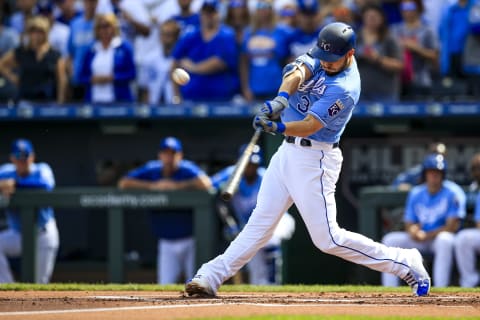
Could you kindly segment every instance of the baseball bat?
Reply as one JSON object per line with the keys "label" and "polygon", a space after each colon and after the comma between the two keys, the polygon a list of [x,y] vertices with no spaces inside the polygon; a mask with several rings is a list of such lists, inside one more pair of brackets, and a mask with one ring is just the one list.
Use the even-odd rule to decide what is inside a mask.
{"label": "baseball bat", "polygon": [[239,158],[236,164],[233,172],[226,184],[221,193],[221,198],[225,201],[229,201],[232,197],[235,192],[236,192],[246,167],[249,162],[250,157],[259,138],[261,133],[261,129],[257,129],[253,135],[250,141],[246,147],[244,151]]}

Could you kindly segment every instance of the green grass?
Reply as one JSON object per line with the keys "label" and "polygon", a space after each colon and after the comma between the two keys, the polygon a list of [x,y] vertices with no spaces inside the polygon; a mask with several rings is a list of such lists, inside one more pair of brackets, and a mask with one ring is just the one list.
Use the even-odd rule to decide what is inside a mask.
{"label": "green grass", "polygon": [[[29,284],[31,283],[15,283],[11,284],[0,284],[0,291],[25,291],[29,290],[48,291],[183,291],[184,285],[131,284],[107,284],[101,283],[95,284],[73,283]],[[377,286],[347,285],[295,285],[271,286],[234,285],[222,285],[219,291],[220,293],[225,292],[275,292],[280,293],[284,292],[301,293],[312,293],[321,292],[325,293],[332,292],[342,292],[346,293],[355,292],[362,292],[366,293],[370,292],[385,293],[403,293],[410,292],[410,288],[404,286],[393,288],[389,287]],[[452,294],[461,292],[464,293],[480,293],[480,287],[474,288],[446,287],[448,288],[432,288],[431,293],[437,293]]]}

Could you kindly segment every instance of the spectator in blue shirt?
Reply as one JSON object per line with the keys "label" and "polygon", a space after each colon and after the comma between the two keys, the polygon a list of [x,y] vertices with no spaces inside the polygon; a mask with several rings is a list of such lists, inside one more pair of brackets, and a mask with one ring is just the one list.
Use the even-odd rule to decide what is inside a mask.
{"label": "spectator in blue shirt", "polygon": [[97,6],[99,0],[84,0],[84,10],[83,15],[74,19],[70,25],[70,33],[67,46],[68,54],[68,59],[67,64],[70,76],[70,86],[71,84],[70,100],[76,101],[80,101],[84,100],[85,94],[85,89],[80,80],[80,74],[83,60],[86,53],[95,39],[94,34],[94,19]]}
{"label": "spectator in blue shirt", "polygon": [[76,5],[76,0],[54,0],[55,3],[59,10],[59,14],[56,18],[57,21],[66,25],[69,26],[72,21],[76,18],[82,16],[82,12]]}
{"label": "spectator in blue shirt", "polygon": [[469,12],[468,0],[459,0],[454,4],[450,5],[445,11],[441,19],[439,34],[440,44],[440,66],[442,75],[448,75],[457,78],[464,78],[462,58],[467,36],[469,32],[469,22],[468,18]]}
{"label": "spectator in blue shirt", "polygon": [[288,45],[290,60],[293,60],[294,58],[306,53],[316,44],[317,38],[322,25],[322,21],[319,21],[319,5],[317,0],[297,0],[297,27],[291,35],[290,33],[290,40],[288,41]]}
{"label": "spectator in blue shirt", "polygon": [[[122,189],[137,189],[162,191],[195,189],[200,190],[207,190],[211,188],[211,182],[208,176],[193,162],[183,159],[183,149],[180,140],[174,137],[166,137],[160,143],[158,155],[158,160],[153,160],[138,168],[131,171],[119,181],[118,186]],[[171,212],[158,210],[151,213],[153,231],[158,239],[158,284],[180,283],[182,274],[186,276],[186,280],[194,275],[195,245],[193,235],[193,222],[192,211],[188,209]]]}
{"label": "spectator in blue shirt", "polygon": [[480,52],[480,0],[469,0],[469,14],[468,14],[469,30],[465,45],[463,57],[463,72],[468,76],[469,92],[476,98],[480,98],[480,55],[477,53]]}
{"label": "spectator in blue shirt", "polygon": [[[275,17],[271,1],[263,0],[259,0],[256,9],[252,16],[252,23],[245,31],[244,36],[244,40],[241,53],[240,68],[241,83],[243,96],[248,101],[267,99],[276,94],[281,83],[282,75],[282,70],[288,55],[285,33],[280,28],[276,26]],[[264,80],[269,78],[269,82]]]}
{"label": "spectator in blue shirt", "polygon": [[244,36],[244,32],[246,28],[250,22],[250,14],[249,9],[245,0],[231,0],[227,8],[225,19],[225,24],[231,27],[235,31],[237,47],[240,48],[242,47]]}
{"label": "spectator in blue shirt", "polygon": [[16,8],[18,11],[13,14],[10,18],[9,22],[9,26],[13,28],[18,34],[22,34],[25,30],[26,21],[32,17],[37,14],[36,7],[36,0],[16,0]]}
{"label": "spectator in blue shirt", "polygon": [[[5,197],[9,197],[18,190],[27,189],[36,189],[49,191],[53,189],[55,185],[54,176],[50,167],[47,163],[35,163],[35,156],[33,146],[29,140],[23,139],[17,139],[12,144],[10,159],[11,163],[0,166],[0,193]],[[37,248],[36,279],[38,283],[49,283],[54,267],[57,252],[59,244],[59,238],[53,210],[51,207],[43,207],[37,209]],[[21,256],[22,252],[21,234],[22,230],[20,213],[17,209],[9,208],[6,212],[8,228],[0,233],[0,283],[8,283],[15,282],[6,257],[16,257]]]}
{"label": "spectator in blue shirt", "polygon": [[180,13],[172,17],[178,24],[180,28],[182,33],[198,28],[200,25],[200,17],[198,13],[192,12],[191,8],[192,0],[177,0],[178,4],[180,8]]}
{"label": "spectator in blue shirt", "polygon": [[96,42],[89,48],[84,57],[81,68],[80,77],[80,81],[87,86],[87,100],[96,103],[133,102],[134,98],[130,86],[136,75],[133,52],[131,45],[119,36],[119,25],[116,16],[112,13],[109,14],[99,15],[95,18],[95,23],[94,27]]}
{"label": "spectator in blue shirt", "polygon": [[471,159],[470,164],[471,175],[474,181],[472,183],[469,187],[467,199],[473,212],[472,221],[462,230],[457,235],[455,241],[455,254],[457,266],[459,273],[459,284],[463,287],[477,287],[480,283],[480,274],[477,265],[477,258],[480,253],[480,195],[479,191],[480,175],[480,153],[476,153]]}
{"label": "spectator in blue shirt", "polygon": [[232,99],[235,94],[239,92],[238,61],[238,54],[236,45],[235,34],[232,28],[221,24],[219,9],[220,4],[218,0],[205,0],[202,6],[200,16],[200,27],[184,34],[179,40],[172,54],[174,59],[172,70],[178,67],[185,69],[190,75],[191,79],[189,83],[181,87],[173,86],[176,93],[176,103],[182,100],[201,101],[227,101]]}
{"label": "spectator in blue shirt", "polygon": [[[385,245],[406,248],[417,248],[423,253],[430,253],[434,255],[433,270],[433,285],[437,287],[445,287],[450,284],[451,270],[453,263],[453,253],[455,234],[459,228],[461,220],[465,217],[461,209],[459,200],[456,193],[444,185],[444,178],[448,167],[443,155],[437,154],[430,154],[424,159],[422,173],[425,178],[425,183],[414,187],[409,193],[407,199],[404,218],[405,226],[405,231],[394,231],[386,234],[382,241]],[[392,274],[382,273],[382,283],[386,286],[398,286],[398,278]]]}

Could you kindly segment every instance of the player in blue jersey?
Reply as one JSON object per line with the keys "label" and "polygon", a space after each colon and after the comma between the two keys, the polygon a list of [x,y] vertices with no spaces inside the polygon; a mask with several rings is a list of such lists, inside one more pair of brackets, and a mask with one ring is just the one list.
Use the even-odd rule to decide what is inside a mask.
{"label": "player in blue jersey", "polygon": [[480,153],[475,153],[471,159],[470,166],[471,175],[474,181],[470,185],[468,189],[467,201],[472,208],[474,213],[471,222],[468,218],[468,225],[465,229],[460,231],[456,236],[454,249],[459,276],[459,284],[463,287],[475,287],[480,285],[480,273],[477,267],[477,257],[480,252],[480,195],[479,191],[480,175]]}
{"label": "player in blue jersey", "polygon": [[[424,182],[425,175],[423,174],[424,170],[423,162],[404,171],[397,175],[392,184],[392,187],[397,190],[404,191],[409,191],[413,187]],[[443,185],[451,190],[456,194],[459,205],[460,215],[463,220],[466,216],[467,206],[467,196],[461,186],[454,182],[445,178],[443,181]],[[439,155],[446,156],[447,150],[445,144],[439,142],[430,144],[428,150],[430,155],[438,154]]]}
{"label": "player in blue jersey", "polygon": [[[208,176],[193,162],[183,159],[183,149],[180,140],[174,137],[166,137],[160,143],[158,155],[158,160],[153,160],[138,168],[131,171],[119,181],[118,186],[122,189],[137,189],[162,191],[195,189],[200,190],[207,190],[211,188],[211,182]],[[193,235],[193,219],[191,210],[175,210],[174,212],[166,210],[156,210],[151,212],[152,224],[153,231],[158,238],[158,283],[163,284],[179,283],[182,274],[188,277],[194,273],[195,252],[195,245]]]}
{"label": "player in blue jersey", "polygon": [[[261,164],[263,161],[263,156],[259,146],[255,145],[254,150],[251,156],[239,185],[238,190],[233,196],[230,202],[232,210],[224,203],[220,202],[218,210],[221,217],[225,224],[227,237],[232,240],[247,223],[256,204],[258,192],[264,175],[265,169]],[[292,216],[287,213],[282,217],[271,238],[263,248],[258,251],[258,252],[247,265],[250,284],[260,285],[273,284],[281,284],[282,260],[281,241],[290,239],[293,234],[295,227],[295,222]],[[233,165],[223,169],[211,177],[214,188],[218,190],[227,182],[234,170],[235,166]],[[242,145],[238,154],[242,154],[247,145]]]}
{"label": "player in blue jersey", "polygon": [[[29,140],[23,139],[18,139],[13,142],[10,157],[11,163],[0,166],[0,191],[2,195],[8,197],[18,190],[27,189],[37,189],[51,191],[55,185],[54,175],[50,167],[47,163],[35,163],[35,156],[33,146]],[[59,237],[53,210],[51,207],[38,208],[37,215],[37,231],[38,229],[37,243],[35,276],[38,283],[49,283],[53,271],[59,244]],[[8,263],[7,257],[16,257],[21,256],[22,252],[22,230],[20,213],[16,209],[10,208],[6,210],[8,230],[0,232],[0,283],[8,283],[15,282]]]}
{"label": "player in blue jersey", "polygon": [[259,114],[255,116],[253,126],[266,132],[285,135],[284,141],[272,158],[262,181],[255,208],[246,226],[230,245],[223,254],[203,265],[192,280],[185,285],[187,294],[215,295],[220,285],[250,260],[272,235],[284,212],[295,202],[315,246],[322,251],[381,272],[389,272],[403,279],[411,286],[413,294],[417,296],[427,295],[430,288],[430,278],[422,262],[422,256],[418,250],[389,247],[356,233],[350,232],[340,227],[336,221],[335,190],[343,159],[339,142],[360,95],[360,77],[355,58],[355,33],[351,27],[343,23],[330,23],[319,32],[317,43],[312,49],[285,67],[283,78],[277,97],[264,103]]}
{"label": "player in blue jersey", "polygon": [[185,85],[180,87],[173,85],[176,92],[176,103],[182,100],[201,101],[226,101],[232,99],[235,94],[239,92],[238,59],[238,53],[235,35],[233,29],[221,23],[219,9],[220,4],[218,0],[205,0],[200,11],[200,28],[187,32],[180,37],[172,53],[174,59],[172,69],[180,67],[186,70],[190,75],[190,81]]}
{"label": "player in blue jersey", "polygon": [[[453,251],[455,234],[459,228],[461,220],[464,216],[460,207],[458,197],[452,190],[444,185],[444,179],[447,167],[447,163],[443,155],[435,154],[430,154],[425,159],[422,166],[425,183],[412,188],[408,196],[404,215],[405,231],[393,231],[385,235],[382,242],[389,246],[399,246],[409,248],[416,248],[425,253],[430,253],[434,255],[433,270],[433,285],[437,287],[445,287],[449,285],[453,260]],[[385,273],[382,276],[382,283],[386,286],[398,286],[398,278],[393,275]]]}

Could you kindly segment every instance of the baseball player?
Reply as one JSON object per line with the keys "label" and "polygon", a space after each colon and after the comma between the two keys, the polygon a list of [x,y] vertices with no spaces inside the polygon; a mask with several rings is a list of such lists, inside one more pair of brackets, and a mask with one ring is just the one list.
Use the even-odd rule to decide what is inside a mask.
{"label": "baseball player", "polygon": [[[131,171],[119,181],[118,186],[122,189],[169,190],[184,190],[188,189],[207,190],[211,188],[210,178],[193,162],[183,159],[183,149],[180,140],[174,137],[166,137],[160,143],[158,155],[158,160],[153,160],[138,168]],[[189,278],[194,273],[195,247],[193,235],[193,221],[191,210],[183,210],[179,209],[172,212],[158,211],[152,212],[152,227],[155,234],[158,238],[158,254],[157,258],[158,284],[177,284],[182,274]]]}
{"label": "baseball player", "polygon": [[[35,157],[33,146],[29,140],[23,139],[18,139],[13,142],[10,156],[11,163],[0,166],[0,191],[4,196],[8,197],[13,194],[16,190],[27,189],[41,189],[49,191],[53,189],[55,185],[54,176],[49,165],[45,163],[34,163]],[[59,237],[53,210],[51,207],[43,207],[38,209],[37,214],[37,228],[38,232],[37,243],[36,278],[38,283],[48,283],[53,271],[59,244]],[[4,231],[0,232],[0,283],[12,283],[14,280],[8,262],[7,257],[16,257],[22,254],[21,232],[22,230],[20,214],[17,209],[9,208],[6,212],[8,228]]]}
{"label": "baseball player", "polygon": [[430,288],[430,278],[422,263],[422,256],[418,250],[389,247],[356,233],[340,228],[336,221],[335,186],[339,176],[343,159],[339,141],[360,95],[360,77],[354,56],[355,33],[349,25],[336,22],[327,25],[320,31],[316,45],[285,68],[282,82],[277,96],[263,105],[260,113],[254,117],[253,126],[266,132],[286,135],[284,141],[272,158],[262,181],[255,208],[247,224],[223,254],[202,265],[193,279],[186,284],[185,290],[188,295],[202,295],[213,296],[224,281],[233,275],[255,255],[257,251],[267,243],[285,211],[295,202],[315,246],[322,251],[381,272],[389,272],[405,280],[411,286],[414,296],[428,295]]}
{"label": "baseball player", "polygon": [[470,164],[471,174],[474,180],[469,187],[467,197],[469,202],[473,202],[474,212],[473,220],[474,220],[473,226],[476,227],[463,229],[456,235],[454,249],[458,271],[460,276],[459,281],[461,287],[474,287],[480,285],[480,274],[477,269],[477,256],[480,252],[480,195],[479,191],[480,173],[480,153],[476,153],[472,158]]}
{"label": "baseball player", "polygon": [[[286,213],[282,217],[271,238],[263,248],[258,251],[258,252],[247,265],[249,278],[249,282],[256,285],[281,284],[282,258],[281,241],[290,239],[293,234],[295,227],[295,222],[293,218],[290,214]],[[239,185],[238,190],[233,196],[231,200],[232,214],[237,225],[225,221],[227,228],[227,232],[236,232],[231,236],[236,236],[240,229],[246,225],[255,206],[260,185],[264,175],[265,169],[261,164],[263,160],[262,152],[259,146],[255,144],[254,149]],[[225,168],[211,177],[212,183],[215,189],[219,189],[227,182],[236,167],[233,165]],[[238,154],[242,154],[247,145],[242,145]],[[224,206],[218,210],[228,207]],[[221,215],[226,213],[219,212]]]}
{"label": "baseball player", "polygon": [[[420,163],[398,174],[391,185],[395,190],[408,191],[413,187],[424,182],[425,175],[424,174],[424,164]],[[464,191],[463,188],[456,183],[444,177],[443,181],[443,185],[455,193],[459,204],[460,215],[462,219],[465,218],[467,211],[467,196]],[[445,144],[441,143],[431,143],[428,149],[430,155],[437,154],[445,157],[447,152]]]}
{"label": "baseball player", "polygon": [[[422,166],[425,183],[415,187],[409,192],[404,215],[405,231],[395,231],[386,234],[382,241],[385,245],[412,248],[417,248],[421,251],[434,254],[433,271],[433,284],[438,287],[445,287],[449,285],[453,258],[453,250],[455,234],[458,230],[462,216],[457,194],[443,184],[443,180],[448,166],[442,154],[430,154],[425,159]],[[398,277],[385,273],[382,276],[382,283],[386,286],[398,286]]]}

